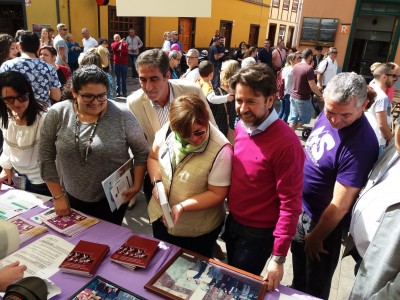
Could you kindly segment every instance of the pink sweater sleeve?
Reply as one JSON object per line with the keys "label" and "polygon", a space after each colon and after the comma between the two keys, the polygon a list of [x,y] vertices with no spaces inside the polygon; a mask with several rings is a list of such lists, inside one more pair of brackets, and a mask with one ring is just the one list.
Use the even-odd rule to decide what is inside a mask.
{"label": "pink sweater sleeve", "polygon": [[273,234],[275,238],[272,254],[279,256],[286,256],[290,246],[292,239],[296,233],[296,229],[299,216],[302,210],[302,192],[303,184],[304,164],[305,156],[304,151],[299,143],[294,142],[292,145],[284,149],[277,155],[276,168],[276,174],[277,190],[280,202],[279,217]]}

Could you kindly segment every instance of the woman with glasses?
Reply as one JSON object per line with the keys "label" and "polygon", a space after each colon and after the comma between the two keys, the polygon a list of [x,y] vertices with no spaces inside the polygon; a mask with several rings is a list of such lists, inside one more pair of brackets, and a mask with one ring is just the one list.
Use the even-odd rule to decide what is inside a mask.
{"label": "woman with glasses", "polygon": [[223,224],[225,215],[224,200],[227,195],[230,184],[232,149],[228,141],[222,133],[209,122],[209,115],[204,102],[197,95],[185,95],[179,97],[172,102],[169,113],[170,122],[164,125],[156,134],[152,150],[149,155],[147,166],[150,177],[156,183],[162,181],[170,205],[174,227],[168,229],[163,219],[163,214],[158,199],[157,186],[153,190],[153,196],[149,203],[148,210],[154,237],[204,255],[208,257],[212,257],[215,244]]}
{"label": "woman with glasses", "polygon": [[31,86],[29,81],[22,73],[14,71],[6,71],[0,75],[0,86],[1,92],[0,111],[2,127],[2,131],[4,139],[3,146],[3,152],[0,157],[0,165],[3,169],[0,175],[0,187],[3,182],[11,185],[13,181],[20,188],[43,195],[51,195],[40,175],[40,171],[38,161],[38,154],[40,131],[43,125],[46,113],[46,108],[41,102],[36,100]]}
{"label": "woman with glasses", "polygon": [[302,61],[301,52],[297,52],[295,53],[290,53],[287,57],[285,66],[282,70],[282,78],[284,81],[284,96],[280,101],[280,109],[278,117],[287,123],[290,112],[290,94],[293,88],[293,66]]}
{"label": "woman with glasses", "polygon": [[178,67],[180,63],[181,59],[182,56],[180,52],[176,50],[173,50],[168,53],[169,58],[169,64],[171,76],[170,80],[171,79],[179,79],[180,76],[179,72]]}
{"label": "woman with glasses", "polygon": [[[134,197],[141,187],[146,166],[148,147],[142,129],[134,116],[126,107],[107,99],[109,82],[105,72],[98,67],[93,65],[78,68],[72,75],[72,88],[73,99],[58,103],[49,109],[41,134],[41,140],[39,150],[39,156],[42,177],[48,186],[53,197],[55,210],[58,215],[68,215],[71,211],[70,207],[99,218],[120,225],[122,222],[129,200]],[[122,193],[125,197],[124,204],[117,210],[111,211],[101,183],[112,173],[119,168],[130,158],[129,151],[134,155],[134,178],[132,187]],[[57,163],[59,168],[56,168],[56,157]]]}

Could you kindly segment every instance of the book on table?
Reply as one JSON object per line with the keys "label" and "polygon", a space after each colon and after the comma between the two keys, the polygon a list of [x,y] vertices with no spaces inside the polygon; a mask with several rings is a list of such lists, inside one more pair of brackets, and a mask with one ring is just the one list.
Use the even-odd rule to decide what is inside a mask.
{"label": "book on table", "polygon": [[148,264],[158,248],[159,242],[149,239],[138,236],[132,236],[122,245],[120,246],[118,250],[111,255],[110,260],[116,263],[118,263],[128,268],[133,269],[137,267],[145,268]]}
{"label": "book on table", "polygon": [[16,216],[8,221],[16,225],[17,225],[19,233],[20,238],[20,242],[21,244],[47,231],[48,231],[47,227],[39,225],[32,221],[26,219],[19,216]]}
{"label": "book on table", "polygon": [[88,241],[80,240],[78,243],[61,264],[60,263],[59,269],[63,272],[92,277],[109,251],[110,247],[107,245]]}
{"label": "book on table", "polygon": [[53,207],[38,215],[45,225],[60,233],[64,234],[68,236],[72,236],[79,233],[96,224],[100,221],[93,217],[87,215],[74,209],[71,209],[71,214],[66,216],[57,216],[57,215]]}

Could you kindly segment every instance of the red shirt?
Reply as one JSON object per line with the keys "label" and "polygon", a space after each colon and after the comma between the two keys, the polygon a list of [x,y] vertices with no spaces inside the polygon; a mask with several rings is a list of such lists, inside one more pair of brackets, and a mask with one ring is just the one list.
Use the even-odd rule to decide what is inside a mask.
{"label": "red shirt", "polygon": [[128,55],[129,51],[128,48],[128,44],[124,41],[120,41],[118,42],[114,42],[111,44],[111,48],[113,53],[113,58],[114,64],[128,64]]}

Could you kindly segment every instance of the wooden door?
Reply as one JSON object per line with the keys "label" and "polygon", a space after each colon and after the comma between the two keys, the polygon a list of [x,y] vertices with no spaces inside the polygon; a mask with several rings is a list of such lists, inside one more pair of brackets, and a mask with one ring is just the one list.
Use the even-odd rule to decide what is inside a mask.
{"label": "wooden door", "polygon": [[182,44],[183,49],[181,50],[186,53],[191,47],[192,49],[194,38],[194,23],[195,19],[191,18],[179,18],[179,40]]}
{"label": "wooden door", "polygon": [[225,45],[224,43],[225,49],[230,49],[231,42],[232,28],[233,22],[231,21],[227,21],[221,20],[220,23],[220,35],[224,37],[225,39]]}
{"label": "wooden door", "polygon": [[259,28],[261,26],[257,25],[253,25],[253,23],[250,27],[248,43],[249,44],[252,46],[258,46]]}
{"label": "wooden door", "polygon": [[272,24],[269,25],[268,37],[268,41],[269,39],[271,43],[271,46],[275,46],[275,39],[277,27],[277,25],[272,23]]}

